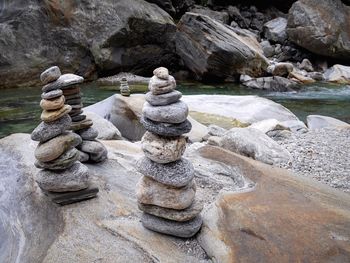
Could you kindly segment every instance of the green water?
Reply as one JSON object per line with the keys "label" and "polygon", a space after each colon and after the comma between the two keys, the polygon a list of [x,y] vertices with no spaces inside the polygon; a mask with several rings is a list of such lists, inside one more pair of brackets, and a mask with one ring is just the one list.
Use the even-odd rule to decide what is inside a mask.
{"label": "green water", "polygon": [[[312,85],[303,87],[300,91],[296,92],[281,93],[277,92],[267,92],[251,90],[232,84],[224,84],[208,86],[201,84],[193,84],[183,83],[178,85],[178,89],[187,95],[198,94],[246,95],[257,95],[268,98],[285,106],[298,116],[301,120],[305,120],[306,116],[312,114],[319,114],[334,117],[350,123],[350,86],[341,86],[322,84]],[[4,137],[12,133],[16,133],[20,132],[29,133],[40,123],[40,115],[41,111],[39,104],[41,91],[40,87],[27,87],[29,88],[9,89],[0,89],[0,138]],[[101,87],[94,83],[84,84],[82,89],[84,106],[88,106],[106,98],[118,92],[112,87]],[[142,87],[138,86],[130,87],[139,93],[146,90],[146,86]]]}

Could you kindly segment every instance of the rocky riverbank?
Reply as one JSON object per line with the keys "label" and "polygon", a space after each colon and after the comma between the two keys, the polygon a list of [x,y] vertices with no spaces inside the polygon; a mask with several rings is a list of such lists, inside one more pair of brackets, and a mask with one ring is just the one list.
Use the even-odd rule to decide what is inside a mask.
{"label": "rocky riverbank", "polygon": [[[196,79],[204,82],[217,81],[241,82],[249,88],[253,88],[283,91],[296,88],[301,84],[324,80],[337,83],[350,83],[350,68],[346,66],[350,58],[349,1],[329,0],[269,1],[265,3],[258,1],[197,1],[193,0],[181,1],[176,0],[159,1],[129,0],[115,1],[27,1],[16,0],[0,4],[0,51],[0,87],[28,86],[37,84],[38,75],[46,68],[53,65],[58,65],[64,73],[73,72],[88,79],[94,79],[112,76],[121,72],[129,72],[150,78],[152,70],[159,66],[166,66],[177,79]],[[103,79],[109,82],[119,78]]]}

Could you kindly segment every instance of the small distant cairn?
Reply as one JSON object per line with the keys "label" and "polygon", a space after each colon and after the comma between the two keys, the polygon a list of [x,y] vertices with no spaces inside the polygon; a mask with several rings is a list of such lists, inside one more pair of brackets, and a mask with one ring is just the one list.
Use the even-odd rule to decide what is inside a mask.
{"label": "small distant cairn", "polygon": [[125,78],[127,77],[122,77],[122,78],[120,82],[120,92],[122,96],[130,96],[130,90],[127,79]]}
{"label": "small distant cairn", "polygon": [[180,100],[182,96],[181,92],[175,90],[176,86],[176,82],[165,67],[154,69],[154,74],[149,83],[149,91],[146,95],[146,101],[144,105],[141,121],[147,131],[142,139],[142,148],[145,155],[137,164],[137,170],[144,175],[137,184],[137,196],[139,209],[144,212],[141,220],[144,227],[160,233],[186,238],[191,237],[198,232],[202,224],[202,220],[200,213],[203,208],[202,204],[195,199],[196,187],[194,179],[194,167],[190,161],[182,157],[186,147],[186,138],[182,135],[189,132],[192,128],[191,123],[187,120],[188,112],[188,106]]}
{"label": "small distant cairn", "polygon": [[82,95],[81,90],[78,83],[72,85],[68,88],[63,90],[63,94],[66,99],[66,104],[70,105],[72,109],[69,114],[72,120],[70,128],[82,138],[82,143],[77,146],[79,150],[79,161],[84,163],[87,162],[97,163],[106,160],[108,152],[104,145],[100,142],[95,139],[98,137],[98,131],[92,127],[93,121],[84,115],[82,109],[83,105],[82,100]]}
{"label": "small distant cairn", "polygon": [[36,159],[35,166],[41,169],[36,176],[36,181],[41,189],[52,198],[53,201],[62,205],[76,202],[95,197],[98,191],[98,188],[90,186],[89,173],[88,168],[79,161],[80,157],[79,151],[75,148],[82,143],[82,138],[77,134],[71,131],[72,120],[69,114],[76,115],[71,113],[79,111],[66,103],[65,95],[72,91],[71,87],[85,81],[82,77],[72,74],[67,74],[61,75],[60,69],[55,66],[44,71],[40,76],[41,82],[45,85],[42,89],[41,101],[40,105],[43,110],[41,117],[42,122],[31,134],[32,140],[39,142],[34,154]]}

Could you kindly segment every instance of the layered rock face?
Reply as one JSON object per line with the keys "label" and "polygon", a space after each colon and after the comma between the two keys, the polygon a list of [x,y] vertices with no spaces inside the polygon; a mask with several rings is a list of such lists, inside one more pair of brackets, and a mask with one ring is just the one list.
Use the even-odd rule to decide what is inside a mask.
{"label": "layered rock face", "polygon": [[[67,74],[61,75],[60,69],[56,66],[48,69],[41,74],[40,78],[42,83],[44,84],[42,98],[40,105],[43,110],[41,115],[42,123],[33,131],[31,136],[32,140],[40,141],[34,153],[36,159],[35,166],[41,169],[36,176],[36,180],[42,190],[50,192],[73,192],[85,189],[89,187],[89,175],[88,168],[79,162],[80,156],[79,151],[75,148],[82,143],[82,138],[74,132],[68,131],[73,127],[71,118],[76,117],[75,112],[81,110],[68,105],[64,95],[69,93],[72,89],[77,90],[76,84],[83,82],[83,78],[73,74]],[[87,195],[73,197],[74,201],[70,200],[69,202],[73,202],[92,197],[96,195],[96,191]]]}
{"label": "layered rock face", "polygon": [[[109,0],[103,1],[56,1],[13,0],[0,3],[0,36],[2,40],[0,44],[1,53],[0,58],[0,87],[9,87],[23,84],[28,85],[39,84],[36,76],[46,67],[55,63],[66,71],[73,72],[86,78],[94,75],[98,69],[99,73],[112,74],[122,70],[142,74],[151,73],[153,69],[161,64],[174,66],[178,64],[177,57],[173,52],[172,41],[176,28],[171,16],[159,7],[142,0],[128,1],[129,0],[113,1]],[[16,77],[21,74],[21,78]]]}
{"label": "layered rock face", "polygon": [[289,39],[298,45],[314,53],[337,59],[343,59],[345,60],[350,58],[350,7],[343,4],[341,0],[300,0],[293,4],[293,5],[289,12],[287,31]]}
{"label": "layered rock face", "polygon": [[230,28],[206,16],[193,13],[186,13],[181,19],[178,25],[178,30],[176,36],[176,48],[177,52],[183,60],[186,66],[196,74],[197,78],[202,79],[225,79],[242,74],[246,74],[252,76],[259,76],[265,71],[268,64],[267,60],[264,56],[256,39],[240,31],[240,35],[236,33]]}
{"label": "layered rock face", "polygon": [[175,91],[176,85],[175,79],[171,76],[166,68],[158,68],[154,70],[154,76],[150,79],[149,88],[150,92],[146,96],[146,102],[143,108],[142,122],[147,131],[142,139],[142,147],[145,157],[138,161],[137,166],[138,171],[143,174],[137,186],[137,196],[139,205],[139,209],[143,211],[142,222],[145,227],[151,230],[162,233],[180,237],[190,237],[196,234],[202,225],[202,219],[199,214],[202,209],[202,205],[195,200],[196,186],[194,179],[194,166],[186,159],[182,158],[186,147],[186,138],[181,135],[191,130],[191,125],[187,119],[188,113],[188,108],[186,104],[180,100],[181,96],[181,92]]}

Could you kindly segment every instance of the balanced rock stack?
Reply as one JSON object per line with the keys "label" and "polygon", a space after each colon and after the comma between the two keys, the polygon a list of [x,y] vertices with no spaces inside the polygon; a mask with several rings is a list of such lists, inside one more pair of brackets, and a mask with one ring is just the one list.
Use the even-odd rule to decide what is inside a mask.
{"label": "balanced rock stack", "polygon": [[[36,159],[35,166],[42,169],[36,174],[36,180],[40,187],[43,191],[61,193],[63,192],[80,191],[74,195],[69,195],[68,199],[62,200],[61,201],[70,203],[79,201],[96,196],[97,191],[82,192],[81,190],[89,187],[89,177],[88,168],[79,161],[79,152],[75,147],[82,143],[81,137],[69,130],[71,126],[71,117],[68,115],[73,108],[69,105],[65,105],[65,98],[63,94],[64,89],[73,83],[81,82],[81,79],[69,74],[61,75],[60,69],[56,66],[48,69],[42,73],[40,77],[42,82],[45,86],[43,88],[42,98],[40,105],[43,110],[41,117],[42,123],[32,132],[31,137],[35,141],[40,141],[35,151],[35,157]],[[56,201],[60,203],[60,197]]]}
{"label": "balanced rock stack", "polygon": [[107,157],[107,150],[104,145],[100,142],[95,139],[99,136],[97,130],[91,127],[93,125],[93,121],[81,113],[83,113],[82,109],[83,107],[81,90],[79,84],[84,81],[83,77],[72,74],[65,74],[70,76],[72,80],[74,79],[69,86],[67,85],[63,90],[63,94],[66,99],[66,104],[70,105],[72,109],[69,114],[72,120],[70,128],[82,138],[82,143],[77,146],[79,154],[79,161],[84,162],[100,162],[104,161]]}
{"label": "balanced rock stack", "polygon": [[128,85],[128,81],[127,81],[126,77],[123,77],[120,82],[120,92],[122,96],[130,96],[130,89]]}
{"label": "balanced rock stack", "polygon": [[182,157],[186,147],[186,139],[183,135],[191,130],[191,123],[187,120],[188,112],[188,108],[186,104],[180,100],[182,93],[175,90],[176,86],[175,79],[171,76],[166,68],[161,67],[153,71],[154,75],[151,79],[149,85],[149,91],[146,95],[146,102],[143,108],[143,113],[141,121],[147,131],[142,139],[142,146],[145,156],[137,164],[137,170],[144,175],[137,184],[137,194],[139,209],[143,211],[142,222],[145,227],[154,231],[179,237],[190,237],[196,234],[199,230],[202,224],[202,219],[200,215],[203,206],[195,199],[196,187],[194,179],[194,168],[190,161]]}

